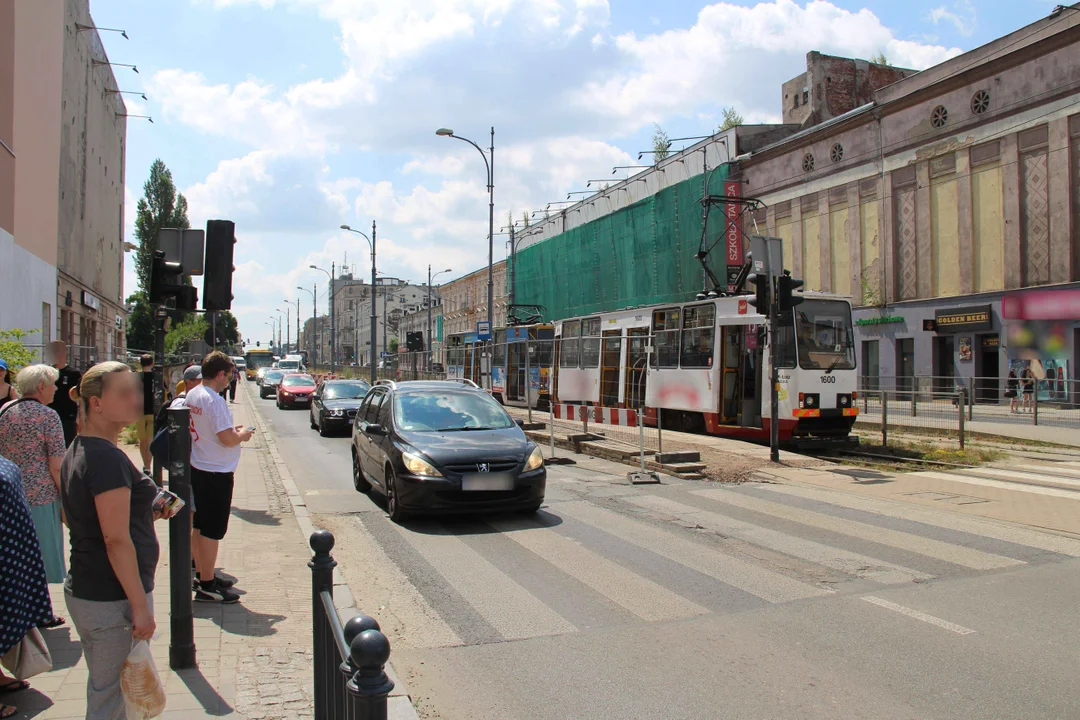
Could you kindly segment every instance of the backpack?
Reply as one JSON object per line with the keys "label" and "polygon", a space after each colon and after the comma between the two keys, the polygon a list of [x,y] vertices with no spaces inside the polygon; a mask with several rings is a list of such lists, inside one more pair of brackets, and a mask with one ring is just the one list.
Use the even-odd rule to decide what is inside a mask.
{"label": "backpack", "polygon": [[[169,460],[168,411],[172,403],[171,401],[162,406],[155,417],[154,424],[155,433],[150,444],[150,451],[152,456],[162,468],[167,468]],[[173,400],[186,396],[186,393],[182,393]]]}

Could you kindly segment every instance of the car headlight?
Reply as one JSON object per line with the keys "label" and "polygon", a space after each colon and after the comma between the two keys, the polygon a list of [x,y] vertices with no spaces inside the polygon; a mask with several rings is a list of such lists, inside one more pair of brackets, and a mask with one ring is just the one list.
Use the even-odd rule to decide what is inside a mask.
{"label": "car headlight", "polygon": [[543,466],[544,460],[542,453],[539,447],[537,445],[532,451],[527,460],[524,467],[525,472],[535,470]]}
{"label": "car headlight", "polygon": [[403,464],[410,473],[417,475],[421,475],[433,477],[442,477],[441,473],[429,463],[417,455],[407,452],[403,452],[402,455]]}
{"label": "car headlight", "polygon": [[341,417],[343,413],[342,410],[338,409],[331,409],[328,414],[332,417]]}

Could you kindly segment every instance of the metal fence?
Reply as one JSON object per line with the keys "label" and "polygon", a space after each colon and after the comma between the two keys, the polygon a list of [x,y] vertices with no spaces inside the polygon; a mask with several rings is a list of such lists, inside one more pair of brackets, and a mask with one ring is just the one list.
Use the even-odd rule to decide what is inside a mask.
{"label": "metal fence", "polygon": [[332,532],[321,530],[311,534],[309,544],[315,554],[309,564],[312,572],[314,680],[314,720],[385,720],[388,715],[388,696],[395,686],[384,671],[391,652],[389,642],[373,618],[359,614],[342,624],[333,600],[333,573],[337,563],[330,554],[335,542]]}

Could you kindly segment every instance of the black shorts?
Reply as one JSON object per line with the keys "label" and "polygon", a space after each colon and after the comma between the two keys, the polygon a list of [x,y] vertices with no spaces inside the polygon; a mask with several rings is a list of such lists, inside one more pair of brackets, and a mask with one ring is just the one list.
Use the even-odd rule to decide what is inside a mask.
{"label": "black shorts", "polygon": [[227,531],[231,510],[234,482],[234,473],[210,472],[191,467],[191,484],[192,496],[195,508],[192,526],[208,539],[219,540],[223,539]]}

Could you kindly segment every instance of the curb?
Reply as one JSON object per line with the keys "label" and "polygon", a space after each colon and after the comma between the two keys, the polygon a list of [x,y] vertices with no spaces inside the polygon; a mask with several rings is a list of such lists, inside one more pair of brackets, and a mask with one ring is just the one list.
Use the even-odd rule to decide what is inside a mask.
{"label": "curb", "polygon": [[[292,477],[287,465],[281,456],[276,445],[267,429],[265,420],[260,409],[253,403],[249,405],[253,422],[261,436],[277,470],[294,512],[295,519],[307,545],[308,539],[317,529],[312,522],[304,497]],[[386,666],[386,673],[394,683],[394,689],[390,692],[388,715],[389,720],[419,720],[411,699],[408,687],[395,671],[392,664],[388,662]],[[355,606],[354,595],[339,569],[335,567],[333,593],[335,606],[340,616],[351,617],[362,612]],[[251,398],[251,389],[245,389],[249,401]]]}

